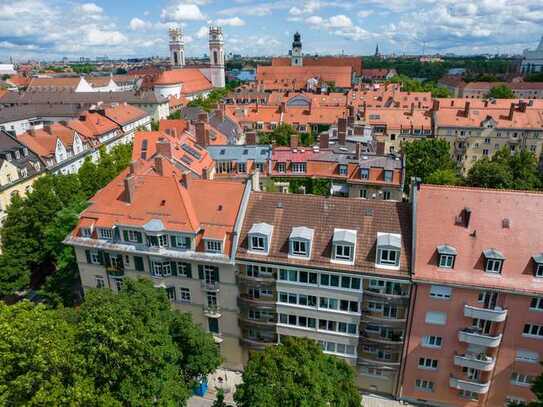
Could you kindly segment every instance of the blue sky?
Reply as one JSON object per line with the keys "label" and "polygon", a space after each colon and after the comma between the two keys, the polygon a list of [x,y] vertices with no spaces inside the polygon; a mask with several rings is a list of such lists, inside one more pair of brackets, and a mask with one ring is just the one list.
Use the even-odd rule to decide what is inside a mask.
{"label": "blue sky", "polygon": [[226,51],[246,55],[285,55],[290,47],[292,34],[298,30],[302,35],[304,52],[326,54],[373,54],[377,42],[382,51],[388,54],[421,53],[424,48],[427,53],[520,53],[523,49],[535,47],[543,32],[543,0],[273,0],[95,0],[91,2],[72,0],[0,0],[0,60],[24,60],[28,58],[51,59],[64,57],[95,56],[123,57],[168,55],[167,28],[172,25],[182,26],[185,33],[187,56],[200,56],[207,51],[206,27],[211,24],[223,25]]}

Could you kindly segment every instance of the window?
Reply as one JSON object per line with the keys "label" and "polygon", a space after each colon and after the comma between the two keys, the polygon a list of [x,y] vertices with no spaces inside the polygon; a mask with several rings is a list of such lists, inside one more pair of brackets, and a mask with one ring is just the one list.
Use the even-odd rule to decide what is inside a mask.
{"label": "window", "polygon": [[443,286],[432,285],[430,289],[430,297],[442,299],[450,299],[451,297],[452,289],[451,287]]}
{"label": "window", "polygon": [[167,247],[168,245],[168,236],[166,235],[159,235],[158,238],[158,245],[161,247]]}
{"label": "window", "polygon": [[441,254],[440,256],[439,254],[439,267],[442,268],[454,268],[455,257],[456,256],[452,255]]}
{"label": "window", "polygon": [[186,303],[191,303],[191,293],[189,288],[180,287],[180,301]]}
{"label": "window", "polygon": [[526,400],[519,397],[513,396],[506,396],[506,405],[508,406],[512,404],[513,405],[519,405],[523,406],[526,405]]}
{"label": "window", "polygon": [[348,171],[347,172],[348,168],[347,165],[339,165],[339,175],[344,176],[346,176]]}
{"label": "window", "polygon": [[360,175],[361,179],[368,179],[369,177],[369,169],[367,168],[361,168],[360,171]]}
{"label": "window", "polygon": [[535,377],[527,375],[515,372],[513,372],[511,376],[511,383],[516,385],[523,386],[530,386],[531,382],[535,379],[533,378]]}
{"label": "window", "polygon": [[351,260],[352,252],[352,246],[348,245],[344,245],[336,244],[335,258],[338,259],[342,259]]}
{"label": "window", "polygon": [[361,374],[369,376],[381,377],[384,375],[382,369],[381,369],[370,367],[363,366],[360,371],[362,373]]}
{"label": "window", "polygon": [[531,299],[530,309],[532,310],[543,311],[543,297],[535,297]]}
{"label": "window", "polygon": [[218,334],[219,332],[219,322],[217,318],[208,318],[208,327],[210,332],[213,333]]}
{"label": "window", "polygon": [[389,191],[384,190],[383,193],[383,200],[390,200],[391,198],[391,192]]}
{"label": "window", "polygon": [[543,277],[543,263],[536,263],[535,268],[535,276],[538,277]]}
{"label": "window", "polygon": [[438,360],[427,358],[419,358],[418,368],[430,369],[434,370],[437,369],[438,364]]}
{"label": "window", "polygon": [[292,250],[291,254],[296,255],[306,256],[308,255],[307,244],[305,241],[296,240],[292,240],[291,242],[291,246]]}
{"label": "window", "polygon": [[122,288],[123,283],[123,279],[121,278],[112,278],[113,283],[117,292],[119,292]]}
{"label": "window", "polygon": [[539,325],[531,324],[526,324],[524,325],[523,334],[525,336],[535,337],[542,338],[543,340],[543,326]]}
{"label": "window", "polygon": [[138,271],[144,271],[144,265],[143,258],[139,256],[134,256],[134,260],[135,270]]}
{"label": "window", "polygon": [[536,352],[525,350],[517,350],[515,360],[519,362],[534,363],[538,363],[539,359],[539,354]]}
{"label": "window", "polygon": [[428,311],[426,314],[425,321],[427,324],[440,325],[446,325],[447,317],[446,313],[433,311]]}
{"label": "window", "polygon": [[81,233],[81,236],[84,237],[91,237],[91,229],[89,228],[82,228],[80,229]]}
{"label": "window", "polygon": [[415,383],[415,386],[418,390],[428,392],[433,392],[434,390],[434,382],[429,381],[427,380],[417,379]]}
{"label": "window", "polygon": [[393,175],[393,171],[389,170],[385,170],[384,173],[384,181],[387,182],[392,182]]}
{"label": "window", "polygon": [[172,235],[171,238],[171,246],[175,248],[181,248],[179,249],[189,250],[191,247],[191,238],[187,236],[176,235]]}
{"label": "window", "polygon": [[502,266],[503,262],[504,261],[500,259],[496,259],[488,258],[490,259],[486,259],[486,265],[485,270],[486,272],[497,273],[501,273]]}
{"label": "window", "polygon": [[206,251],[210,252],[219,253],[222,251],[221,248],[221,241],[217,240],[206,240]]}
{"label": "window", "polygon": [[442,337],[434,336],[424,336],[422,339],[422,345],[423,347],[436,348],[440,348],[442,345]]}
{"label": "window", "polygon": [[386,265],[397,265],[398,263],[399,252],[395,250],[385,249],[380,249],[379,264]]}
{"label": "window", "polygon": [[102,239],[111,240],[112,238],[112,229],[100,228],[99,231],[99,237]]}
{"label": "window", "polygon": [[246,163],[239,162],[238,164],[237,162],[237,168],[239,173],[245,173],[246,171]]}
{"label": "window", "polygon": [[306,169],[306,163],[292,163],[292,172],[297,173],[305,173]]}
{"label": "window", "polygon": [[471,391],[465,390],[459,390],[458,394],[460,398],[471,400],[478,400],[479,394]]}
{"label": "window", "polygon": [[104,288],[105,286],[105,280],[103,276],[96,276],[96,288]]}
{"label": "window", "polygon": [[141,243],[143,241],[142,238],[142,233],[138,231],[130,230],[128,230],[123,232],[123,234],[126,241],[133,242]]}
{"label": "window", "polygon": [[360,192],[360,197],[366,199],[367,199],[368,191],[365,189],[361,189]]}
{"label": "window", "polygon": [[89,263],[94,264],[101,264],[102,262],[102,256],[101,252],[97,251],[87,251],[88,255],[88,257],[87,259]]}
{"label": "window", "polygon": [[370,301],[369,303],[368,301],[368,310],[372,312],[381,312],[383,309],[383,304],[381,303],[374,302]]}
{"label": "window", "polygon": [[281,173],[284,173],[286,170],[286,164],[282,162],[278,162],[280,163],[277,163],[277,171]]}
{"label": "window", "polygon": [[166,289],[166,293],[169,300],[171,301],[175,301],[176,299],[176,291],[175,287],[167,287]]}
{"label": "window", "polygon": [[151,268],[151,273],[153,277],[171,276],[171,265],[169,261],[152,261]]}
{"label": "window", "polygon": [[264,237],[256,236],[252,236],[251,239],[251,250],[254,250],[265,251],[265,239]]}

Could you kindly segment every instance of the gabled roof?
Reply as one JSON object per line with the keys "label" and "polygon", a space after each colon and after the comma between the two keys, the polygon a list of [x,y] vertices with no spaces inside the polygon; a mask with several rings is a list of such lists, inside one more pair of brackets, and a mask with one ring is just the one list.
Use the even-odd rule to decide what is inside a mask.
{"label": "gabled roof", "polygon": [[114,104],[110,105],[104,109],[104,115],[116,123],[122,126],[135,122],[149,115],[143,110],[125,103],[121,104]]}
{"label": "gabled roof", "polygon": [[58,139],[68,148],[73,145],[75,135],[75,131],[59,123],[55,123],[50,126],[40,129],[34,129],[21,134],[16,138],[30,149],[38,154],[42,157],[47,157],[54,156]]}
{"label": "gabled roof", "polygon": [[336,87],[341,88],[350,88],[352,85],[352,67],[348,66],[257,66],[257,83],[265,89],[281,89],[285,88],[292,89],[305,89],[308,79],[317,78],[325,82],[333,82]]}
{"label": "gabled roof", "polygon": [[154,85],[163,86],[182,84],[181,92],[183,95],[197,93],[212,89],[213,85],[199,69],[185,68],[181,69],[178,69],[162,72],[154,82]]}
{"label": "gabled roof", "polygon": [[81,115],[78,120],[70,120],[66,126],[76,131],[87,139],[95,139],[98,137],[106,134],[120,128],[117,124],[108,118],[98,113],[89,111],[82,114]]}

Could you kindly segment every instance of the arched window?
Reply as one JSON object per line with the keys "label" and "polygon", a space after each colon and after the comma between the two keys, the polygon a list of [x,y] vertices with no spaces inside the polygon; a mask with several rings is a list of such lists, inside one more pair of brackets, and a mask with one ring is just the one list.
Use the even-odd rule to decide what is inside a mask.
{"label": "arched window", "polygon": [[217,51],[215,50],[213,51],[214,65],[217,65],[218,63],[218,58]]}
{"label": "arched window", "polygon": [[174,65],[178,65],[178,54],[175,50],[173,54],[174,60]]}

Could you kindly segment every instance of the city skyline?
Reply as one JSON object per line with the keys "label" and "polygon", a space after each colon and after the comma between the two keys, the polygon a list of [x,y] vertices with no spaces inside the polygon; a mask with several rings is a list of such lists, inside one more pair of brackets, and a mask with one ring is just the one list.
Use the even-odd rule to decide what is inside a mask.
{"label": "city skyline", "polygon": [[304,53],[369,55],[373,53],[377,43],[381,52],[388,54],[454,53],[459,54],[519,54],[526,48],[535,48],[542,33],[539,27],[543,21],[543,4],[525,4],[516,0],[482,1],[477,2],[420,0],[410,1],[357,0],[344,2],[309,0],[302,3],[286,0],[274,2],[253,0],[235,0],[224,2],[206,0],[162,1],[155,3],[145,0],[108,2],[101,0],[91,2],[60,0],[17,0],[0,6],[0,60],[52,59],[105,56],[113,58],[163,56],[168,54],[167,28],[173,25],[183,26],[185,36],[187,57],[197,57],[207,52],[207,27],[212,24],[224,26],[226,52],[250,56],[261,55],[283,55],[288,52],[293,33],[299,31],[302,35]]}

